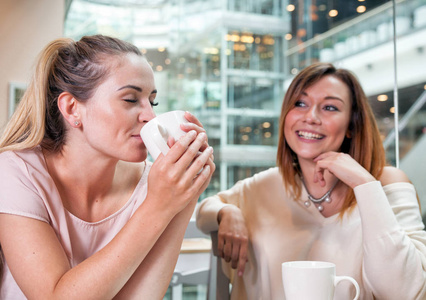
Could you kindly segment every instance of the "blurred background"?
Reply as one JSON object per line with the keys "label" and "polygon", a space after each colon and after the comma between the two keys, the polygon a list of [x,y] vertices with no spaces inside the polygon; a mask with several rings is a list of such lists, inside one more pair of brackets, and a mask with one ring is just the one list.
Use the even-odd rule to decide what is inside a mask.
{"label": "blurred background", "polygon": [[[238,180],[275,165],[279,115],[283,97],[292,78],[304,67],[314,62],[325,61],[352,70],[361,81],[376,115],[389,163],[404,170],[417,187],[424,216],[426,211],[426,134],[426,0],[215,0],[0,0],[0,127],[4,126],[24,91],[36,56],[50,40],[63,36],[78,39],[83,36],[100,33],[117,37],[135,44],[145,54],[155,73],[159,104],[156,114],[173,109],[190,110],[201,120],[209,136],[209,143],[214,147],[217,170],[211,183],[203,197],[231,187]],[[198,291],[193,294],[187,293],[185,297],[203,299],[206,295]]]}

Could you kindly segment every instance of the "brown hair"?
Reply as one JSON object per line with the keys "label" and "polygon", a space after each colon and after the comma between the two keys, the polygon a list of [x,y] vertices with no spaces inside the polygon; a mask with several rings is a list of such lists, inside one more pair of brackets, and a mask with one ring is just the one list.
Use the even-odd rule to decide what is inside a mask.
{"label": "brown hair", "polygon": [[138,48],[131,44],[115,38],[101,35],[85,36],[75,43],[72,39],[60,38],[49,43],[41,53],[30,83],[21,101],[11,119],[7,125],[0,140],[0,153],[9,150],[19,150],[33,148],[39,145],[52,151],[60,150],[66,139],[66,129],[64,121],[57,105],[58,96],[65,91],[73,95],[77,101],[85,101],[91,97],[96,89],[108,75],[109,67],[107,57],[124,55],[130,52],[142,57],[142,55]]}
{"label": "brown hair", "polygon": [[[379,179],[386,161],[384,150],[375,118],[366,96],[357,78],[349,71],[345,69],[336,69],[332,64],[326,63],[315,63],[302,70],[294,79],[286,92],[282,106],[279,125],[279,138],[277,156],[277,161],[285,186],[296,199],[300,197],[302,188],[301,183],[296,175],[300,175],[300,171],[297,166],[294,166],[294,153],[290,148],[286,142],[284,130],[285,119],[289,111],[294,107],[296,102],[305,90],[317,82],[325,76],[332,76],[338,78],[348,86],[352,103],[351,112],[351,119],[349,124],[350,138],[345,137],[341,147],[342,152],[347,153],[376,178]],[[350,190],[347,194],[341,211],[341,215],[355,204],[355,198],[353,190]]]}

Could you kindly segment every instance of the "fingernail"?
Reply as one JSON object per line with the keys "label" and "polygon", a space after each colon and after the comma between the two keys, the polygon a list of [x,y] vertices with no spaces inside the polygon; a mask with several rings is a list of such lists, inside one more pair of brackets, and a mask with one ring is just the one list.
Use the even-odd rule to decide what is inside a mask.
{"label": "fingernail", "polygon": [[237,275],[241,277],[243,274],[240,270],[238,273],[239,274]]}

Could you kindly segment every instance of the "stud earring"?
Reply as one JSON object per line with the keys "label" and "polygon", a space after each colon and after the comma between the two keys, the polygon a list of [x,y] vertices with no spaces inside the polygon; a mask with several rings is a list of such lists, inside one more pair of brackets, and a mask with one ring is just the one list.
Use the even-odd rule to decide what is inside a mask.
{"label": "stud earring", "polygon": [[80,122],[79,121],[75,121],[74,124],[76,126],[80,125]]}

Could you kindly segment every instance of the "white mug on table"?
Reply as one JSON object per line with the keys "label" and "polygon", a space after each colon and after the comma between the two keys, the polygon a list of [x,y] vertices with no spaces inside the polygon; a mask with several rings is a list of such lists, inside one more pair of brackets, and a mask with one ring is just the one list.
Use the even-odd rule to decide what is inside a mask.
{"label": "white mug on table", "polygon": [[187,133],[180,128],[180,124],[184,123],[188,123],[184,116],[185,112],[183,111],[177,110],[173,111],[167,112],[157,116],[142,127],[140,134],[143,141],[148,151],[154,160],[155,160],[161,152],[165,156],[170,149],[167,143],[169,137],[173,137],[175,141]]}
{"label": "white mug on table", "polygon": [[334,296],[334,291],[337,284],[344,280],[350,281],[355,286],[356,292],[355,298],[352,300],[357,300],[359,297],[360,291],[358,283],[351,277],[347,276],[336,276],[335,264],[329,262],[313,261],[291,261],[282,264],[282,277],[285,296],[287,300],[332,300]]}

